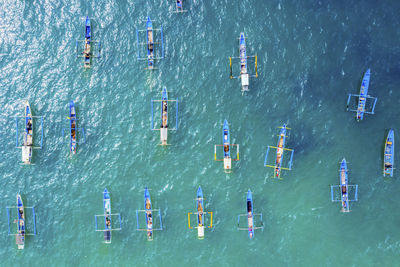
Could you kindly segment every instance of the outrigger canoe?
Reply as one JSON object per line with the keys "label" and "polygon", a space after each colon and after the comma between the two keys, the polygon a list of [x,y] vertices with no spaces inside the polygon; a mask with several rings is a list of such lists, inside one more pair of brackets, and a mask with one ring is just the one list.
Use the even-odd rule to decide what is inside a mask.
{"label": "outrigger canoe", "polygon": [[167,90],[164,86],[164,88],[162,92],[162,96],[161,107],[162,111],[161,118],[160,137],[161,141],[161,145],[167,145],[168,131],[168,95]]}
{"label": "outrigger canoe", "polygon": [[22,200],[20,195],[18,193],[17,196],[17,200],[18,218],[18,222],[16,240],[16,244],[18,245],[18,249],[24,249],[25,235],[25,219],[24,208]]}
{"label": "outrigger canoe", "polygon": [[176,11],[179,12],[183,12],[182,0],[176,0]]}
{"label": "outrigger canoe", "polygon": [[232,160],[230,154],[230,136],[228,123],[226,119],[224,120],[223,133],[223,140],[224,158],[224,169],[226,170],[230,170],[232,165],[231,160]]}
{"label": "outrigger canoe", "polygon": [[349,212],[349,206],[348,187],[348,171],[347,164],[345,158],[344,158],[341,163],[340,170],[340,184],[341,196],[342,208],[342,212]]}
{"label": "outrigger canoe", "polygon": [[386,139],[384,153],[384,159],[383,174],[384,176],[389,175],[392,177],[393,177],[393,173],[394,167],[393,169],[394,161],[394,147],[395,143],[394,136],[394,132],[391,128]]}
{"label": "outrigger canoe", "polygon": [[364,75],[360,89],[360,91],[358,103],[357,112],[356,116],[357,120],[358,121],[362,120],[365,112],[365,107],[367,99],[368,93],[369,84],[370,80],[370,69],[367,69],[366,73]]}
{"label": "outrigger canoe", "polygon": [[76,114],[74,102],[72,100],[70,101],[69,110],[70,129],[70,152],[74,154],[76,154],[77,147],[76,136]]}
{"label": "outrigger canoe", "polygon": [[197,191],[197,200],[196,198],[197,206],[197,215],[198,233],[198,237],[199,239],[203,239],[204,237],[204,217],[203,219],[204,213],[204,202],[203,193],[201,188],[200,185]]}
{"label": "outrigger canoe", "polygon": [[246,46],[244,33],[242,32],[240,35],[239,50],[240,60],[241,70],[240,72],[241,76],[242,88],[242,92],[247,91],[248,91],[249,80],[249,76],[247,70],[247,63]]}
{"label": "outrigger canoe", "polygon": [[103,193],[103,197],[104,217],[104,221],[105,225],[104,238],[105,243],[111,243],[111,229],[112,231],[111,224],[111,206],[110,195],[107,189],[105,189]]}
{"label": "outrigger canoe", "polygon": [[24,144],[22,147],[22,162],[25,164],[30,164],[31,162],[32,157],[33,135],[33,117],[32,115],[30,106],[28,101],[26,101],[25,106],[25,123],[24,140]]}
{"label": "outrigger canoe", "polygon": [[91,50],[91,23],[89,18],[87,15],[85,23],[85,40],[84,59],[84,67],[86,68],[90,68]]}
{"label": "outrigger canoe", "polygon": [[153,225],[152,212],[152,208],[150,196],[149,192],[147,187],[146,186],[144,193],[144,204],[146,221],[147,231],[148,240],[151,241],[153,240]]}
{"label": "outrigger canoe", "polygon": [[148,67],[149,69],[153,69],[154,65],[154,48],[153,31],[152,22],[150,18],[150,17],[147,18],[146,27],[146,35],[147,49]]}
{"label": "outrigger canoe", "polygon": [[277,145],[277,150],[275,168],[275,177],[280,178],[281,166],[282,164],[284,151],[285,147],[286,131],[287,129],[285,124],[284,124],[281,129]]}
{"label": "outrigger canoe", "polygon": [[254,235],[254,231],[253,210],[253,203],[252,194],[249,188],[247,195],[247,214],[248,226],[248,230],[249,238],[252,239]]}
{"label": "outrigger canoe", "polygon": [[229,128],[227,120],[225,118],[224,122],[223,131],[223,138],[224,154],[224,158],[230,158],[230,139]]}

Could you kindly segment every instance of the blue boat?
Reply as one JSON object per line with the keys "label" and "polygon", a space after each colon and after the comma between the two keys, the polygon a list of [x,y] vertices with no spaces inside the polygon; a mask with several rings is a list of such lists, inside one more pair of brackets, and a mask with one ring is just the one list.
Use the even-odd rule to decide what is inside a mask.
{"label": "blue boat", "polygon": [[147,236],[149,241],[152,241],[153,239],[153,223],[152,210],[152,206],[149,192],[147,187],[146,186],[144,193],[144,205],[146,222],[147,230]]}
{"label": "blue boat", "polygon": [[84,52],[84,67],[86,68],[90,68],[91,50],[91,23],[89,18],[87,15],[85,22],[85,48],[83,54]]}
{"label": "blue boat", "polygon": [[199,239],[203,239],[204,237],[204,218],[203,220],[204,212],[204,202],[203,193],[201,188],[200,185],[197,191],[197,200],[196,198],[197,206],[197,215],[198,233],[198,237]]}
{"label": "blue boat", "polygon": [[182,0],[176,0],[176,12],[183,12]]}
{"label": "blue boat", "polygon": [[368,93],[369,84],[370,80],[370,69],[367,69],[366,73],[364,75],[360,89],[359,99],[358,104],[356,117],[358,122],[359,121],[362,120],[365,112],[365,107],[367,99]]}
{"label": "blue boat", "polygon": [[240,35],[240,43],[239,48],[240,60],[241,70],[241,74],[246,74],[247,72],[247,63],[246,48],[245,37],[243,31]]}
{"label": "blue boat", "polygon": [[104,225],[105,223],[104,239],[105,243],[111,243],[111,232],[112,228],[111,223],[111,206],[110,195],[107,189],[105,189],[103,193],[103,197],[104,217]]}
{"label": "blue boat", "polygon": [[249,188],[247,195],[247,214],[248,226],[248,230],[249,238],[252,239],[254,235],[254,231],[253,210],[253,200],[251,192]]}
{"label": "blue boat", "polygon": [[76,136],[76,130],[77,132],[76,123],[76,114],[74,102],[71,99],[69,106],[69,111],[70,129],[70,152],[74,154],[76,154],[77,147]]}
{"label": "blue boat", "polygon": [[224,154],[224,158],[230,158],[230,139],[229,128],[227,120],[225,118],[224,122],[223,131],[223,138]]}
{"label": "blue boat", "polygon": [[24,208],[22,200],[20,195],[18,193],[17,195],[17,200],[18,218],[17,225],[16,244],[18,245],[18,249],[24,249],[25,235],[25,219]]}
{"label": "blue boat", "polygon": [[394,162],[394,147],[395,143],[394,134],[394,130],[392,129],[391,128],[386,139],[384,153],[384,159],[383,174],[384,176],[389,175],[393,178]]}
{"label": "blue boat", "polygon": [[342,209],[343,212],[345,212],[349,211],[349,207],[348,188],[348,170],[345,158],[344,158],[341,163],[340,168],[340,182]]}
{"label": "blue boat", "polygon": [[153,69],[154,65],[154,48],[153,31],[152,22],[149,16],[148,16],[146,24],[146,37],[147,49],[148,67],[149,69]]}
{"label": "blue boat", "polygon": [[279,137],[277,145],[277,150],[275,168],[274,175],[276,178],[280,178],[282,161],[283,161],[283,157],[284,153],[286,136],[286,124],[283,124],[283,125],[281,128]]}
{"label": "blue boat", "polygon": [[33,117],[32,115],[30,106],[28,101],[26,101],[25,104],[25,115],[24,113],[25,119],[25,124],[24,139],[24,143],[22,147],[22,162],[25,164],[30,164],[32,159],[33,141]]}
{"label": "blue boat", "polygon": [[161,128],[168,128],[168,95],[167,90],[164,86],[162,93],[162,113],[161,124]]}

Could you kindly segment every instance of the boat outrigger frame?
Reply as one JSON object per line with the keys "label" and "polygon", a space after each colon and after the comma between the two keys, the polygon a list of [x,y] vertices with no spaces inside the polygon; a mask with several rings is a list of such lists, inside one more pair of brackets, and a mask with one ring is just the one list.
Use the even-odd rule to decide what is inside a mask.
{"label": "boat outrigger frame", "polygon": [[[246,51],[246,47],[245,38],[244,32],[240,33],[239,42],[239,56],[237,57],[229,57],[230,71],[230,79],[234,79],[239,78],[241,79],[242,90],[241,90],[243,95],[245,91],[249,91],[248,86],[249,88],[249,77],[253,77],[257,78],[258,76],[258,72],[257,55],[251,56],[247,56]],[[254,58],[255,60],[255,75],[250,75],[247,68],[248,58]],[[240,73],[236,76],[233,75],[232,59],[239,59],[240,61]]]}
{"label": "boat outrigger frame", "polygon": [[[170,145],[167,143],[168,135],[168,131],[177,131],[178,129],[178,102],[179,104],[178,98],[174,100],[175,99],[168,99],[168,92],[166,88],[164,87],[163,91],[161,92],[162,96],[162,99],[156,99],[158,100],[151,99],[151,130],[159,130],[160,132],[160,142],[162,142],[158,145]],[[168,117],[169,107],[168,103],[170,102],[175,102],[175,110],[176,108],[175,117],[175,127],[171,129],[168,125]],[[160,128],[156,128],[155,126],[154,117],[154,103],[156,102],[160,102],[161,104],[161,123]],[[163,124],[166,124],[164,128]]]}
{"label": "boat outrigger frame", "polygon": [[[92,32],[91,19],[87,16],[85,20],[84,34],[85,38],[86,39],[80,40],[76,40],[76,54],[77,58],[84,58],[84,68],[91,68],[91,59],[94,58],[100,58],[101,46],[101,42],[96,40],[92,40]],[[81,44],[84,48],[85,49],[81,50],[78,49]],[[93,45],[97,46],[98,47],[93,47]]]}
{"label": "boat outrigger frame", "polygon": [[[61,142],[64,144],[66,143],[65,138],[65,133],[66,131],[69,135],[69,141],[70,149],[70,153],[75,153],[77,144],[84,144],[86,141],[85,131],[84,128],[77,128],[76,126],[78,121],[79,121],[76,116],[76,109],[73,101],[71,100],[69,105],[70,109],[70,115],[66,117],[67,122],[68,120],[69,127],[67,128],[62,128],[61,136],[63,137],[63,141]],[[74,130],[75,132],[75,147],[73,144],[73,139],[72,134]],[[82,136],[82,140],[77,140],[77,136]],[[71,115],[71,107],[72,107],[75,113]],[[75,123],[75,127],[72,127],[74,123]]]}
{"label": "boat outrigger frame", "polygon": [[[358,186],[357,184],[353,185],[349,185],[348,182],[348,170],[346,161],[343,159],[341,166],[339,170],[340,176],[339,174],[339,179],[342,180],[342,174],[345,181],[343,184],[335,185],[331,185],[331,201],[334,202],[340,202],[342,203],[342,207],[341,212],[350,212],[350,202],[353,202],[358,201]],[[354,195],[354,199],[351,199],[349,196],[350,189],[354,189],[355,191]],[[337,190],[338,188],[338,192],[340,195],[340,199],[336,198],[335,197],[335,190]],[[342,194],[344,188],[345,192],[343,193]]]}
{"label": "boat outrigger frame", "polygon": [[[198,239],[204,239],[204,228],[213,228],[213,212],[210,212],[204,211],[204,200],[202,191],[200,186],[199,186],[197,194],[197,198],[193,199],[195,200],[196,208],[197,212],[188,212],[188,227],[189,229],[193,229],[193,227],[190,222],[191,222],[191,215],[194,213],[197,219],[197,224],[194,228],[196,228],[198,232]],[[207,214],[211,215],[210,216],[210,223],[208,227],[205,223],[204,223]],[[199,222],[199,217],[201,221],[201,223],[199,223]]]}
{"label": "boat outrigger frame", "polygon": [[[288,137],[286,134],[287,130],[291,130],[291,128],[286,127],[285,123],[282,127],[277,127],[281,129],[279,136],[278,134],[277,136],[279,137],[278,141],[277,146],[270,146],[268,145],[264,162],[264,166],[267,167],[274,168],[274,176],[271,178],[276,178],[281,179],[281,170],[292,170],[293,157],[294,153],[294,149],[285,148],[285,141]],[[268,157],[270,150],[276,150],[275,164],[274,165],[270,164],[268,164]],[[290,156],[287,167],[282,167],[283,158],[284,158],[285,151],[286,151],[290,152]]]}
{"label": "boat outrigger frame", "polygon": [[[111,243],[111,231],[117,231],[122,229],[121,217],[120,213],[112,213],[108,214],[106,210],[105,204],[104,202],[107,200],[105,196],[108,195],[109,205],[110,205],[109,209],[111,210],[111,201],[109,197],[109,193],[106,188],[103,193],[103,199],[104,214],[95,215],[95,231],[100,231],[104,232],[104,239],[103,243],[107,243],[107,244]],[[104,223],[104,229],[99,229],[98,224],[97,218],[99,217],[103,217]],[[112,227],[113,216],[117,216],[119,224],[119,227],[115,228]],[[109,227],[109,229],[105,229],[107,228],[107,219],[108,218],[110,223],[108,227]]]}
{"label": "boat outrigger frame", "polygon": [[[16,130],[16,148],[18,148],[22,149],[22,161],[24,161],[20,164],[32,164],[31,162],[32,152],[28,152],[26,150],[30,150],[30,148],[35,149],[42,149],[43,145],[43,138],[44,132],[43,125],[44,117],[42,116],[32,116],[32,111],[31,109],[28,101],[26,101],[25,108],[29,107],[30,116],[27,115],[23,116],[15,116]],[[40,146],[34,146],[33,144],[35,143],[33,138],[34,134],[33,129],[34,119],[40,119]],[[19,122],[21,118],[25,120],[25,128],[23,132],[24,134],[23,138],[24,142],[20,143],[20,139]],[[31,122],[32,132],[31,134],[27,133],[26,126],[27,128],[27,121],[31,118]],[[24,160],[24,154],[29,153],[29,159]],[[29,135],[30,137],[31,142],[30,140],[31,145],[29,145],[27,141]]]}
{"label": "boat outrigger frame", "polygon": [[[262,217],[262,213],[254,213],[253,210],[254,209],[253,202],[252,193],[250,189],[249,189],[247,193],[246,201],[247,207],[247,213],[245,214],[239,214],[238,216],[237,229],[239,230],[248,231],[249,235],[250,240],[254,237],[254,230],[259,229],[264,229]],[[240,226],[240,219],[243,217],[247,217],[247,227],[244,227]],[[261,226],[255,226],[255,220],[253,219],[257,216],[261,216],[260,217]],[[253,223],[251,224],[253,225],[249,225],[249,222]]]}
{"label": "boat outrigger frame", "polygon": [[[147,60],[148,62],[146,69],[156,69],[154,66],[154,60],[160,60],[164,58],[164,51],[163,32],[162,25],[159,30],[152,27],[152,21],[149,16],[146,21],[146,29],[136,30],[137,42],[137,58],[139,61],[143,60]],[[161,44],[161,56],[158,56],[159,53],[157,48],[155,47]],[[145,38],[146,42],[141,42],[141,38],[142,33],[145,33]],[[152,33],[157,33],[155,32],[160,32],[160,41],[154,37],[158,36]],[[142,46],[146,52],[144,56],[141,52]],[[151,36],[151,38],[148,37]]]}
{"label": "boat outrigger frame", "polygon": [[[139,231],[146,231],[147,233],[151,232],[151,234],[152,235],[148,236],[148,241],[152,241],[153,239],[153,231],[159,231],[163,230],[162,217],[160,209],[153,209],[152,206],[150,196],[149,194],[149,197],[151,209],[137,210],[136,209],[137,228],[136,230]],[[146,215],[148,211],[151,215],[151,218],[154,218],[153,214],[154,212],[158,213],[159,219],[160,228],[154,228],[153,222],[155,222],[155,220],[152,220],[151,226],[151,230],[150,231],[146,224],[146,226],[145,228],[141,228],[139,222],[139,215],[140,213],[144,213],[144,215],[147,225],[147,219]],[[148,190],[146,186],[145,190],[145,194],[147,190]]]}
{"label": "boat outrigger frame", "polygon": [[183,8],[183,1],[185,0],[174,0],[176,4],[176,11],[175,9],[174,13],[183,13],[188,11],[184,9]]}
{"label": "boat outrigger frame", "polygon": [[[224,169],[225,173],[231,173],[232,171],[232,160],[234,161],[238,161],[240,160],[239,153],[239,144],[231,144],[230,141],[230,134],[229,125],[227,121],[228,120],[224,120],[223,133],[223,144],[215,144],[214,147],[214,160],[217,161],[223,161],[224,163]],[[223,158],[218,158],[217,155],[217,147],[223,147]],[[232,158],[231,155],[231,149],[232,147],[236,147],[236,158]]]}
{"label": "boat outrigger frame", "polygon": [[[6,207],[7,212],[8,228],[8,235],[12,235],[16,236],[16,245],[17,243],[19,249],[23,249],[24,247],[25,240],[24,236],[31,235],[36,235],[36,219],[35,210],[33,206],[32,207],[28,207],[22,206],[23,210],[23,214],[26,215],[26,214],[25,210],[30,209],[32,210],[33,231],[33,233],[27,233],[27,229],[26,224],[27,220],[26,216],[23,220],[24,232],[22,235],[19,233],[14,233],[11,231],[11,227],[10,223],[11,221],[17,225],[19,221],[18,213],[17,214],[17,219],[13,220],[11,220],[11,210],[16,209],[18,210],[17,212],[19,212],[19,206],[8,206],[10,207]],[[18,229],[18,224],[17,226]]]}
{"label": "boat outrigger frame", "polygon": [[[378,99],[379,98],[368,95],[369,84],[370,80],[370,69],[367,69],[367,70],[364,75],[360,89],[360,93],[358,94],[348,94],[347,107],[347,111],[354,112],[356,112],[356,120],[359,121],[363,119],[364,114],[375,114],[374,112],[376,104],[376,103]],[[366,110],[366,107],[368,99],[372,99],[374,101],[371,110]],[[350,104],[352,97],[356,97],[356,102],[358,102],[357,107],[350,108]]]}

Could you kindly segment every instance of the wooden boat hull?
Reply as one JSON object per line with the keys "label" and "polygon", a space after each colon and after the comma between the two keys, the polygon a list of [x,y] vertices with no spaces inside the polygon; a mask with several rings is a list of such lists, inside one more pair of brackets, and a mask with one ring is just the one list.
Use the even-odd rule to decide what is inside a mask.
{"label": "wooden boat hull", "polygon": [[384,155],[383,174],[384,176],[389,175],[393,178],[394,162],[394,147],[395,143],[394,134],[394,130],[390,129],[386,139],[384,151]]}
{"label": "wooden boat hull", "polygon": [[277,152],[275,168],[275,176],[279,178],[280,177],[281,167],[283,159],[285,146],[286,136],[287,129],[285,123],[280,130],[279,138],[277,144]]}
{"label": "wooden boat hull", "polygon": [[150,18],[150,17],[147,18],[146,27],[146,35],[147,51],[148,63],[148,67],[149,69],[153,69],[154,65],[154,50],[153,52],[154,46],[154,42],[153,31],[152,22]]}
{"label": "wooden boat hull", "polygon": [[32,156],[33,136],[33,118],[30,106],[28,101],[26,101],[25,104],[25,123],[24,140],[24,144],[22,147],[22,162],[25,164],[30,164],[31,162]]}
{"label": "wooden boat hull", "polygon": [[254,236],[254,229],[253,212],[253,201],[252,194],[250,190],[249,189],[247,195],[246,200],[247,206],[248,224],[248,231],[249,237],[251,240]]}
{"label": "wooden boat hull", "polygon": [[153,240],[153,227],[152,208],[151,201],[149,192],[147,187],[145,188],[144,197],[144,204],[146,223],[147,229],[147,233],[148,239],[149,241]]}
{"label": "wooden boat hull", "polygon": [[368,68],[363,77],[362,84],[361,84],[359,97],[357,111],[356,117],[357,121],[358,121],[362,120],[364,115],[366,102],[367,100],[369,86],[370,80],[370,68],[369,70]]}
{"label": "wooden boat hull", "polygon": [[247,69],[247,58],[246,49],[245,36],[243,32],[240,35],[239,48],[239,52],[241,68],[240,74],[242,87],[242,91],[248,91],[249,79],[249,75]]}
{"label": "wooden boat hull", "polygon": [[342,203],[342,211],[349,211],[349,206],[348,187],[348,171],[347,164],[345,159],[343,159],[340,166],[340,178],[339,176],[340,182],[340,187]]}
{"label": "wooden boat hull", "polygon": [[76,153],[77,147],[76,137],[77,127],[76,114],[74,102],[71,100],[69,105],[69,109],[70,127],[70,152],[74,154]]}
{"label": "wooden boat hull", "polygon": [[103,198],[104,218],[105,228],[104,235],[104,239],[105,243],[111,243],[111,232],[112,228],[111,223],[112,223],[111,218],[111,206],[110,195],[107,189],[105,189],[103,193]]}
{"label": "wooden boat hull", "polygon": [[84,55],[84,67],[86,68],[90,68],[91,63],[90,65],[91,57],[90,59],[91,47],[91,22],[89,17],[87,15],[85,22],[85,52],[88,50],[89,56],[88,56],[85,54]]}
{"label": "wooden boat hull", "polygon": [[197,205],[197,215],[198,237],[199,239],[203,239],[204,237],[204,203],[203,193],[201,188],[200,185],[197,191],[197,197],[196,201]]}
{"label": "wooden boat hull", "polygon": [[224,154],[224,158],[229,157],[230,159],[230,139],[229,126],[227,121],[225,118],[223,128],[223,136]]}
{"label": "wooden boat hull", "polygon": [[18,193],[17,198],[18,220],[17,225],[17,229],[16,242],[19,250],[20,249],[24,249],[25,237],[25,217],[24,208],[21,196]]}

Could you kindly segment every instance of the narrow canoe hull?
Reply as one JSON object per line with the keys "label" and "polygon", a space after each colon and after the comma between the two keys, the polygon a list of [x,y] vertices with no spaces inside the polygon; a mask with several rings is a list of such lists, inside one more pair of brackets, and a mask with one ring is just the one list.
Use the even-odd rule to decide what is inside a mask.
{"label": "narrow canoe hull", "polygon": [[248,231],[249,237],[251,240],[254,236],[254,229],[253,212],[253,201],[252,194],[250,190],[248,190],[246,201],[247,205],[248,224]]}
{"label": "narrow canoe hull", "polygon": [[242,87],[242,91],[248,91],[249,81],[249,75],[247,69],[247,56],[246,49],[245,36],[243,32],[240,34],[239,49],[240,61],[241,69],[240,74]]}
{"label": "narrow canoe hull", "polygon": [[77,123],[76,118],[76,114],[74,102],[71,100],[69,105],[69,109],[70,127],[70,152],[74,154],[76,153],[77,146],[76,139],[76,131],[77,133],[76,125]]}
{"label": "narrow canoe hull", "polygon": [[26,101],[25,104],[25,123],[24,140],[24,144],[22,148],[22,162],[25,164],[30,164],[31,162],[32,156],[33,136],[33,118],[30,106],[28,101]]}
{"label": "narrow canoe hull", "polygon": [[283,160],[284,152],[286,137],[286,130],[287,132],[286,124],[284,124],[281,129],[280,131],[279,138],[277,144],[277,151],[275,167],[275,176],[279,178],[280,176],[282,162]]}
{"label": "narrow canoe hull", "polygon": [[150,18],[150,17],[147,18],[146,27],[146,36],[147,48],[148,64],[148,68],[151,69],[154,67],[154,55],[153,51],[154,47],[153,32],[152,22]]}
{"label": "narrow canoe hull", "polygon": [[224,122],[223,131],[223,138],[224,154],[224,158],[230,158],[230,139],[229,126],[227,121],[225,118]]}
{"label": "narrow canoe hull", "polygon": [[342,204],[342,211],[344,212],[348,212],[349,210],[349,206],[348,187],[348,171],[347,164],[345,158],[344,158],[341,163],[340,168],[340,178],[339,176],[340,182],[340,188]]}
{"label": "narrow canoe hull", "polygon": [[[89,17],[87,15],[85,22],[85,50],[84,63],[84,67],[86,68],[90,68],[90,62],[91,58],[90,58],[91,40],[91,22]],[[86,51],[89,55],[88,57],[86,53]]]}
{"label": "narrow canoe hull", "polygon": [[152,208],[151,201],[149,192],[147,187],[145,188],[144,197],[144,204],[146,223],[148,240],[150,241],[153,240],[153,227]]}
{"label": "narrow canoe hull", "polygon": [[393,178],[394,162],[394,149],[395,143],[394,134],[394,130],[392,129],[391,128],[386,139],[384,151],[384,155],[383,174],[384,176],[389,175]]}
{"label": "narrow canoe hull", "polygon": [[197,201],[196,199],[197,205],[197,219],[198,233],[198,237],[199,239],[203,239],[204,237],[204,203],[203,193],[201,188],[200,185],[197,191]]}
{"label": "narrow canoe hull", "polygon": [[362,120],[364,115],[366,102],[367,100],[369,86],[370,80],[370,68],[369,70],[368,68],[363,77],[362,84],[361,84],[357,110],[356,118],[358,122],[359,121]]}
{"label": "narrow canoe hull", "polygon": [[107,189],[105,189],[103,193],[103,198],[104,218],[105,228],[104,235],[104,239],[105,243],[111,243],[111,232],[112,228],[111,223],[112,223],[111,218],[111,204],[110,195]]}
{"label": "narrow canoe hull", "polygon": [[24,208],[21,196],[18,193],[17,198],[17,202],[18,216],[16,242],[18,249],[24,249],[25,237],[25,217]]}

